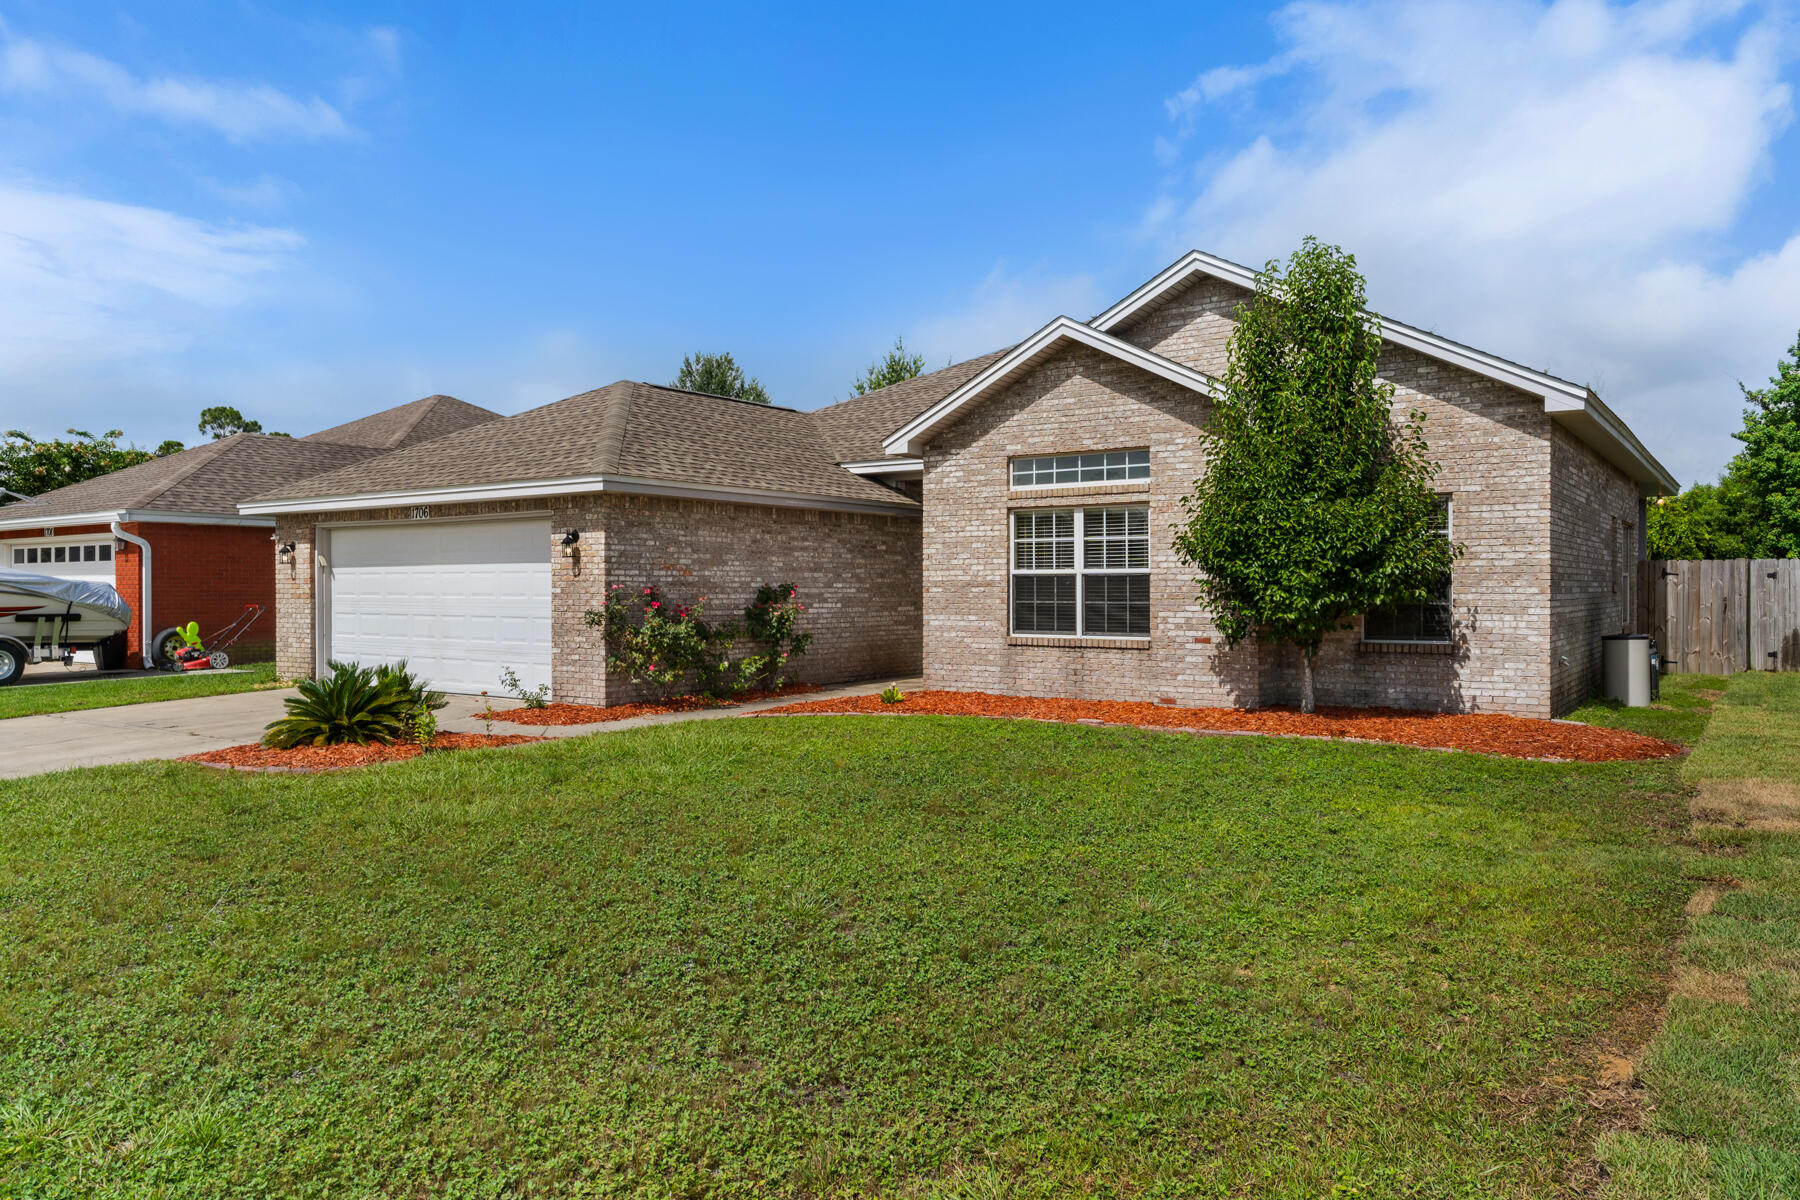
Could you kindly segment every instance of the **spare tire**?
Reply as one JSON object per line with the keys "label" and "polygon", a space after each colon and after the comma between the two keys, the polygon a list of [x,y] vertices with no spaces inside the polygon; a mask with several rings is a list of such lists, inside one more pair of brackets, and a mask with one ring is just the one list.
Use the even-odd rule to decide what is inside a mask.
{"label": "spare tire", "polygon": [[173,627],[168,627],[156,634],[147,645],[144,657],[146,667],[161,670],[175,670],[177,666],[174,656],[176,651],[186,644],[181,634]]}

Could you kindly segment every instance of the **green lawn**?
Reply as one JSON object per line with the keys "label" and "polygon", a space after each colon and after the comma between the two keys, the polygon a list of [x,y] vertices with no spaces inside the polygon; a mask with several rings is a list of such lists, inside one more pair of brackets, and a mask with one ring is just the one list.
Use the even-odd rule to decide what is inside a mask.
{"label": "green lawn", "polygon": [[1683,767],[1696,818],[1688,870],[1698,888],[1711,880],[1724,887],[1711,911],[1694,914],[1683,939],[1664,1027],[1645,1057],[1641,1073],[1653,1102],[1644,1130],[1605,1139],[1599,1154],[1613,1174],[1604,1195],[1610,1200],[1771,1200],[1800,1197],[1800,675],[1756,673],[1733,676],[1699,747]]}
{"label": "green lawn", "polygon": [[1647,708],[1628,708],[1616,701],[1594,698],[1569,715],[1569,719],[1592,724],[1621,728],[1677,742],[1690,747],[1700,741],[1716,702],[1723,695],[1728,684],[1728,677],[1709,675],[1669,675],[1662,678],[1659,699]]}
{"label": "green lawn", "polygon": [[1595,1120],[1580,1079],[1619,1011],[1660,997],[1690,885],[1674,845],[1682,808],[1674,764],[1547,765],[1420,750],[960,719],[833,717],[694,722],[318,777],[229,775],[176,764],[142,764],[0,783],[0,1194],[40,1197],[640,1195],[1546,1196],[1588,1158]]}
{"label": "green lawn", "polygon": [[50,685],[17,685],[0,689],[0,719],[37,714],[63,712],[257,690],[278,686],[273,663],[243,664],[241,671],[225,673],[202,672],[110,679],[98,679]]}

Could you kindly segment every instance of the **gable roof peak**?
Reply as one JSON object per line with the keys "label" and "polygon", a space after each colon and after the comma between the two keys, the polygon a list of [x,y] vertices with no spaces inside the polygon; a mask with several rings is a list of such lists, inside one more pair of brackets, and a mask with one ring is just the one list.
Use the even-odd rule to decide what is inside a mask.
{"label": "gable roof peak", "polygon": [[1209,398],[1217,394],[1218,381],[1199,371],[1062,314],[994,361],[891,435],[882,447],[888,455],[921,454],[929,434],[954,420],[959,410],[989,390],[1001,384],[1045,354],[1067,343],[1079,344],[1156,375]]}

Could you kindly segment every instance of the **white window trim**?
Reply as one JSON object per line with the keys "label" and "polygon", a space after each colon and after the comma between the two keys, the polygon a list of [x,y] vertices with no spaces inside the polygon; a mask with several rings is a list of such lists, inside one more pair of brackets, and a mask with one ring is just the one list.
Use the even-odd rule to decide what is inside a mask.
{"label": "white window trim", "polygon": [[[1456,593],[1454,565],[1451,570],[1449,594],[1446,605],[1449,610],[1449,634],[1443,638],[1377,638],[1367,636],[1367,614],[1362,615],[1361,623],[1361,641],[1366,644],[1379,645],[1423,646],[1442,646],[1455,644],[1455,601]],[[1455,502],[1452,494],[1444,494],[1446,518],[1444,537],[1447,541],[1455,542]]]}
{"label": "white window trim", "polygon": [[1126,478],[1050,483],[1021,484],[1014,481],[1013,468],[1015,463],[1022,460],[1078,458],[1089,455],[1128,454],[1141,451],[1148,455],[1149,447],[1129,447],[1122,450],[1087,451],[1053,454],[1021,454],[1010,457],[1007,466],[1009,490],[1017,492],[1039,492],[1057,490],[1075,490],[1136,484],[1148,485],[1150,478],[1146,462],[1146,474],[1138,478]]}
{"label": "white window trim", "polygon": [[[1114,642],[1118,641],[1149,642],[1149,635],[1087,633],[1085,627],[1086,577],[1090,574],[1117,575],[1151,575],[1150,565],[1139,568],[1088,568],[1085,561],[1086,536],[1085,519],[1089,511],[1144,511],[1148,523],[1148,506],[1144,504],[1097,504],[1076,508],[1023,508],[1010,510],[1007,515],[1006,527],[1009,549],[1009,573],[1006,609],[1008,636],[1023,638],[1048,638]],[[1074,576],[1076,583],[1075,607],[1076,633],[1052,633],[1037,631],[1020,631],[1015,628],[1014,580],[1020,576]],[[1018,513],[1055,513],[1072,512],[1074,516],[1074,538],[1075,564],[1072,569],[1020,569],[1017,565],[1018,539],[1015,531]]]}

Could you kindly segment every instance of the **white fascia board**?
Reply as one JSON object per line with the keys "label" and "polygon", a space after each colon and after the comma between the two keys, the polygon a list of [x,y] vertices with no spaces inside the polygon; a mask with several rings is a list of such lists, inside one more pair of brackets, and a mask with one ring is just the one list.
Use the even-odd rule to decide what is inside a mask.
{"label": "white fascia board", "polygon": [[922,454],[925,438],[966,404],[1066,340],[1084,345],[1212,398],[1217,383],[1201,372],[1112,336],[1067,316],[1059,316],[889,437],[882,448],[890,454],[916,456]]}
{"label": "white fascia board", "polygon": [[461,487],[337,495],[241,503],[238,508],[244,514],[267,515],[363,510],[402,506],[468,503],[606,492],[652,495],[758,505],[872,513],[918,512],[918,505],[897,498],[895,502],[869,501],[701,484],[677,483],[619,475],[595,475],[546,480],[505,482]]}
{"label": "white fascia board", "polygon": [[1605,460],[1628,475],[1646,496],[1671,495],[1679,492],[1679,482],[1641,443],[1621,421],[1595,396],[1590,396],[1590,404],[1582,409],[1551,412],[1551,419],[1566,427]]}
{"label": "white fascia board", "polygon": [[863,462],[840,463],[842,468],[858,475],[870,476],[922,472],[923,460],[919,458],[890,458]]}
{"label": "white fascia board", "polygon": [[[1460,367],[1541,398],[1547,415],[1561,420],[1605,458],[1630,474],[1642,486],[1674,491],[1676,480],[1647,450],[1623,422],[1607,408],[1589,388],[1517,364],[1429,332],[1365,311],[1363,315],[1378,326],[1383,340]],[[1257,274],[1253,269],[1196,250],[1188,253],[1089,323],[1098,330],[1109,331],[1200,273],[1247,289],[1254,289]]]}
{"label": "white fascia board", "polygon": [[[1379,327],[1383,339],[1544,397],[1547,411],[1580,409],[1589,393],[1587,388],[1531,369],[1366,310],[1362,315]],[[1166,294],[1203,274],[1253,291],[1257,274],[1253,269],[1198,251],[1191,251],[1090,322],[1093,328],[1106,332],[1118,326]]]}
{"label": "white fascia board", "polygon": [[8,515],[16,506],[0,509],[0,530],[6,530],[96,524],[105,526],[116,520],[122,520],[124,515],[121,511],[112,511],[70,514],[28,514]]}
{"label": "white fascia board", "polygon": [[178,513],[152,510],[127,510],[118,519],[123,523],[146,523],[265,527],[272,528],[275,522],[271,518],[236,515]]}
{"label": "white fascia board", "polygon": [[22,514],[8,518],[0,518],[0,530],[97,524],[108,526],[111,522],[266,527],[272,527],[274,523],[270,518],[223,514],[200,514],[154,510],[110,510],[84,513],[31,515]]}

